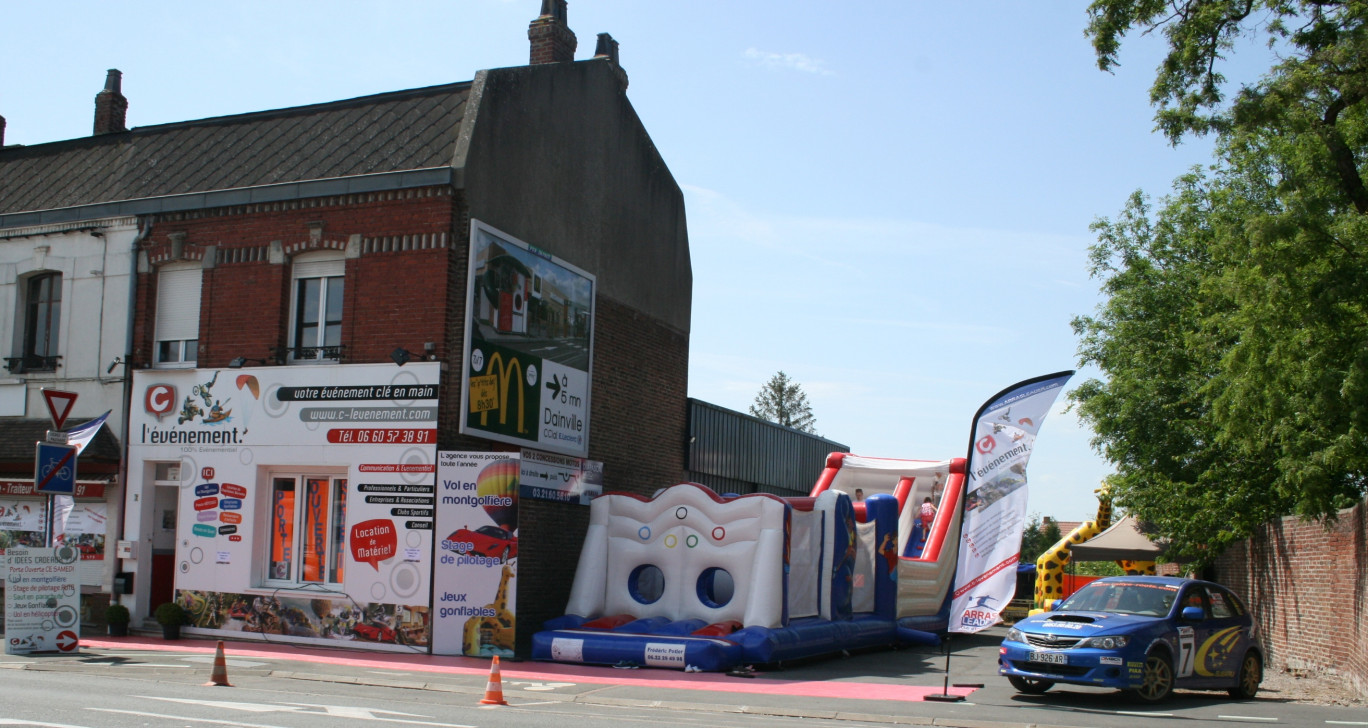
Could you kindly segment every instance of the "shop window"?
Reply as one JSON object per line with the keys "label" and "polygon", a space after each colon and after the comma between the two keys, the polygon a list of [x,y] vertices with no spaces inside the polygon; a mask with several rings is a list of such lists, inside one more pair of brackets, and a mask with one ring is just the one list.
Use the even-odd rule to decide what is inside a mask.
{"label": "shop window", "polygon": [[158,276],[155,333],[155,363],[158,368],[192,368],[197,364],[197,358],[202,268],[198,263],[179,263],[163,267]]}
{"label": "shop window", "polygon": [[45,503],[42,499],[0,498],[0,556],[8,547],[31,547],[40,548],[45,546],[43,527]]}
{"label": "shop window", "polygon": [[23,304],[22,339],[20,343],[20,356],[6,358],[6,367],[13,373],[40,372],[55,372],[61,358],[58,354],[62,288],[62,277],[60,273],[42,273],[28,278],[22,290],[25,296]]}
{"label": "shop window", "polygon": [[297,584],[341,584],[344,575],[343,564],[346,545],[345,507],[347,484],[346,478],[327,475],[302,474],[276,475],[271,478],[268,560],[266,567],[266,579],[271,582]]}
{"label": "shop window", "polygon": [[290,344],[287,360],[291,362],[308,363],[341,360],[341,338],[345,261],[339,258],[296,262],[293,267],[293,291]]}

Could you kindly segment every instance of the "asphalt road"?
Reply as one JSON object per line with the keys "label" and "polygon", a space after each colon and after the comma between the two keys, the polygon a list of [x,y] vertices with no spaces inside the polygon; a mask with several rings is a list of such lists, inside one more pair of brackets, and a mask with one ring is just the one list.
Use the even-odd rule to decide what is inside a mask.
{"label": "asphalt road", "polygon": [[[932,646],[866,653],[788,666],[749,677],[645,669],[633,670],[503,661],[498,684],[507,706],[483,706],[491,680],[489,660],[419,655],[392,655],[242,642],[226,642],[227,673],[234,687],[208,687],[215,643],[191,639],[168,643],[156,637],[89,639],[77,655],[0,656],[0,725],[86,727],[225,725],[282,728],[339,727],[386,724],[444,726],[557,726],[658,725],[755,726],[828,725],[1075,726],[1132,727],[1182,722],[1194,726],[1252,723],[1279,725],[1368,726],[1361,710],[1298,704],[1277,693],[1262,693],[1253,701],[1233,701],[1223,694],[1181,691],[1159,708],[1132,704],[1114,690],[1060,687],[1042,696],[1019,696],[995,671],[1001,627],[978,635],[954,638],[948,675],[944,654]],[[959,702],[931,702],[924,699],[947,686],[967,698]]]}

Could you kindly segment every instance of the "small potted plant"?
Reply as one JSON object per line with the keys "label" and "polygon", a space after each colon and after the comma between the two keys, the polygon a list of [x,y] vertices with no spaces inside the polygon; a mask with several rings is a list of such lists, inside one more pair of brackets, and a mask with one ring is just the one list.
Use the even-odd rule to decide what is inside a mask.
{"label": "small potted plant", "polygon": [[108,634],[111,636],[127,636],[128,632],[128,626],[130,619],[130,613],[127,607],[117,603],[110,603],[105,610],[105,618],[107,625]]}
{"label": "small potted plant", "polygon": [[174,602],[167,602],[158,606],[154,612],[154,619],[161,625],[163,632],[163,637],[168,640],[180,640],[180,627],[189,622],[188,614],[180,605]]}

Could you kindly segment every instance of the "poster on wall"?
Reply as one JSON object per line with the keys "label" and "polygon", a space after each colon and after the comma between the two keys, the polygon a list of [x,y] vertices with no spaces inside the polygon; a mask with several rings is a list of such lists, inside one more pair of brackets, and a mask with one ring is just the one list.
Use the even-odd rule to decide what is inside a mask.
{"label": "poster on wall", "polygon": [[581,457],[588,452],[595,281],[594,276],[538,248],[477,221],[472,221],[463,376],[461,433]]}
{"label": "poster on wall", "polygon": [[437,515],[438,553],[434,569],[433,653],[442,655],[495,656],[509,657],[514,655],[519,481],[519,456],[515,453],[459,452],[445,451],[438,452],[438,496]]}
{"label": "poster on wall", "polygon": [[80,622],[79,581],[77,571],[80,551],[70,546],[51,548],[31,548],[15,546],[8,549],[3,559],[7,564],[5,599],[5,653],[18,655],[39,652],[72,652],[79,646]]}
{"label": "poster on wall", "polygon": [[524,498],[586,505],[603,490],[603,462],[524,449],[521,453],[520,494]]}
{"label": "poster on wall", "polygon": [[175,595],[191,614],[193,629],[287,636],[298,642],[328,644],[345,641],[380,649],[425,649],[429,641],[428,604],[435,509],[436,429],[440,365],[424,361],[407,365],[332,365],[135,372],[135,403],[130,426],[130,482],[147,482],[143,474],[163,463],[176,462],[180,481],[175,520]]}
{"label": "poster on wall", "polygon": [[108,506],[106,502],[88,502],[76,501],[66,518],[65,527],[57,539],[57,545],[71,545],[79,550],[81,560],[103,560],[105,551],[106,527],[108,519]]}

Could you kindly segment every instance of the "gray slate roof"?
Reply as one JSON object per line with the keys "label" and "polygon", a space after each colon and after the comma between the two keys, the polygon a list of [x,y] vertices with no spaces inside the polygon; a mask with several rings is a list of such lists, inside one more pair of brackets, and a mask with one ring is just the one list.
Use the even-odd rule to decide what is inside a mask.
{"label": "gray slate roof", "polygon": [[[0,463],[32,464],[35,453],[35,443],[45,439],[46,432],[53,426],[48,419],[0,417]],[[116,462],[120,459],[122,448],[107,422],[98,432],[80,456],[80,462],[99,461]],[[68,431],[88,422],[93,418],[65,422],[64,429]]]}
{"label": "gray slate roof", "polygon": [[307,106],[137,128],[126,132],[30,146],[11,146],[0,149],[0,214],[44,210],[169,195],[450,166],[471,85],[470,81]]}

